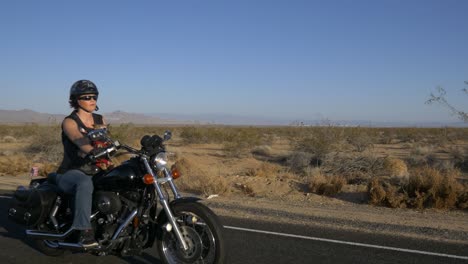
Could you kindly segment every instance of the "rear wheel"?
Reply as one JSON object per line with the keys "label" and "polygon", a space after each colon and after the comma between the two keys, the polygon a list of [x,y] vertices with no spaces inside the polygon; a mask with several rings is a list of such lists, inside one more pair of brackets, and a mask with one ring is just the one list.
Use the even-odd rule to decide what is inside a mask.
{"label": "rear wheel", "polygon": [[162,261],[167,264],[184,263],[204,263],[219,264],[224,263],[225,254],[224,241],[222,235],[222,226],[217,216],[208,208],[200,203],[192,202],[176,204],[171,207],[172,211],[181,230],[182,235],[189,248],[186,252],[183,250],[173,231],[170,232],[160,227],[169,222],[165,214],[158,221],[160,224],[158,231],[157,242],[158,251]]}

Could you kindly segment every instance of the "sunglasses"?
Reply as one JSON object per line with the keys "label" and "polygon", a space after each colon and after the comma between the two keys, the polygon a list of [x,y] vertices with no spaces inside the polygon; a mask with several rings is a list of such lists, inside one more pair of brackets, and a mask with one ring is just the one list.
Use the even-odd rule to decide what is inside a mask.
{"label": "sunglasses", "polygon": [[92,100],[97,101],[98,97],[98,96],[95,95],[91,96],[87,95],[89,96],[85,96],[79,97],[79,100],[89,101]]}

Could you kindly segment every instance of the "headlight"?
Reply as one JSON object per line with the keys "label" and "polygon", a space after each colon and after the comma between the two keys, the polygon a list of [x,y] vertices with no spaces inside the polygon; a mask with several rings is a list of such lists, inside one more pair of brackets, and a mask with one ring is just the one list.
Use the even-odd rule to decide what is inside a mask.
{"label": "headlight", "polygon": [[152,161],[153,166],[160,170],[166,166],[168,162],[168,158],[166,153],[164,152],[160,152],[160,153],[156,155]]}

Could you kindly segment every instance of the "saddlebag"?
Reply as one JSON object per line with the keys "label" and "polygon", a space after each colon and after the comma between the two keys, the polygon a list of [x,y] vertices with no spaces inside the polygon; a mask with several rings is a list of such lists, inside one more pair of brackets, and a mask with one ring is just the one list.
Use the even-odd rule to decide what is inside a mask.
{"label": "saddlebag", "polygon": [[10,219],[19,224],[29,226],[34,226],[45,220],[49,213],[56,199],[57,195],[55,188],[55,186],[45,183],[33,189],[20,189],[16,190],[11,201],[8,212],[8,215]]}

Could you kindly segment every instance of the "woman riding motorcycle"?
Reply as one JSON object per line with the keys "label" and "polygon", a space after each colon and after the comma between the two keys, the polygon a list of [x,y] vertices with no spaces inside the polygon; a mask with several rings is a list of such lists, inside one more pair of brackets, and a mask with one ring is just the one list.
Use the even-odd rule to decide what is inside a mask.
{"label": "woman riding motorcycle", "polygon": [[92,204],[93,184],[91,176],[95,173],[97,168],[89,164],[93,153],[97,153],[99,149],[91,143],[85,135],[97,125],[106,125],[102,116],[94,113],[98,109],[97,102],[99,92],[95,84],[88,80],[79,80],[73,84],[70,90],[69,103],[74,110],[71,114],[64,119],[62,123],[62,142],[64,149],[64,155],[63,160],[57,172],[58,173],[56,181],[59,188],[66,193],[75,195],[74,212],[74,217],[72,228],[80,232],[80,237],[78,243],[88,247],[97,246],[90,220]]}

